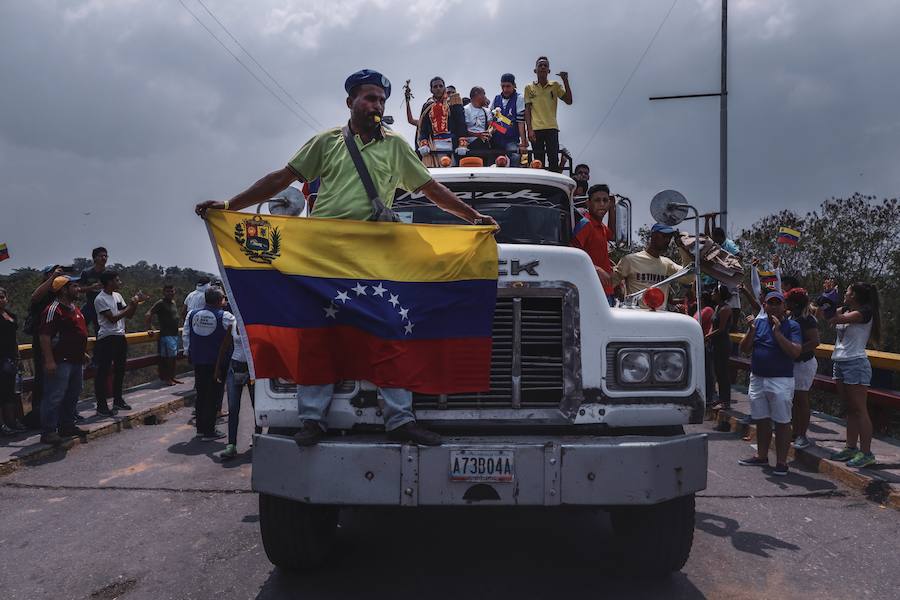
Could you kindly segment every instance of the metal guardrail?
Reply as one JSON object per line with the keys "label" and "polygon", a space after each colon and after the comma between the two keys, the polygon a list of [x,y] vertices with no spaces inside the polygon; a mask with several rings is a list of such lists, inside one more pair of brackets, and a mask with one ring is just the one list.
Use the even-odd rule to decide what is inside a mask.
{"label": "metal guardrail", "polygon": [[[159,330],[143,331],[125,334],[126,343],[131,346],[156,342],[159,338]],[[126,372],[156,365],[159,361],[159,354],[156,353],[127,359],[126,364]],[[33,349],[31,344],[20,344],[18,347],[21,361],[33,358]],[[31,391],[34,380],[33,376],[22,379],[23,391]],[[87,368],[84,373],[84,380],[94,378],[94,368]],[[88,350],[92,349],[96,343],[96,337],[88,337]],[[177,356],[178,360],[186,358],[180,349]],[[179,329],[179,336],[182,330]]]}
{"label": "metal guardrail", "polygon": [[[871,350],[866,351],[873,368],[881,369],[896,372],[900,372],[900,354]],[[820,344],[815,351],[815,357],[830,359],[835,346],[831,344]],[[731,333],[730,336],[732,341],[739,344],[743,337],[743,333]]]}

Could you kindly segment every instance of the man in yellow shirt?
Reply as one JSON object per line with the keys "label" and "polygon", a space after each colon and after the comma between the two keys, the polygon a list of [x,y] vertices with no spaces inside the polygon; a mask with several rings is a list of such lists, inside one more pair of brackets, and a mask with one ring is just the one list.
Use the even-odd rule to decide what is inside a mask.
{"label": "man in yellow shirt", "polygon": [[[662,254],[667,251],[675,231],[673,227],[658,223],[651,228],[650,240],[645,250],[624,256],[613,269],[613,282],[617,284],[624,280],[626,285],[626,295],[636,293],[662,281],[684,268]],[[669,283],[658,287],[664,294],[666,299],[663,306],[668,302]],[[689,283],[694,281],[693,275],[686,275],[676,281],[680,283]]]}
{"label": "man in yellow shirt", "polygon": [[569,105],[573,102],[572,92],[566,71],[559,72],[562,83],[548,80],[550,69],[549,58],[542,56],[537,59],[534,71],[538,79],[525,87],[525,118],[528,131],[528,138],[532,145],[534,158],[538,159],[552,171],[559,172],[559,129],[556,116],[559,99]]}

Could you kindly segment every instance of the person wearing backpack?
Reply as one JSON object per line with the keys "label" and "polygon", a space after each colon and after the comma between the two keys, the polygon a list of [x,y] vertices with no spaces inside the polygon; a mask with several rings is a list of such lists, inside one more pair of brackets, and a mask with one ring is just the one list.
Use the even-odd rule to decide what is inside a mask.
{"label": "person wearing backpack", "polygon": [[196,416],[195,422],[197,435],[203,441],[212,441],[226,437],[224,433],[215,429],[217,407],[224,393],[224,385],[217,381],[216,374],[220,348],[227,332],[226,321],[234,319],[233,315],[224,310],[225,297],[221,288],[213,286],[204,291],[205,307],[189,311],[183,326],[184,351],[194,368],[196,392],[195,402]]}

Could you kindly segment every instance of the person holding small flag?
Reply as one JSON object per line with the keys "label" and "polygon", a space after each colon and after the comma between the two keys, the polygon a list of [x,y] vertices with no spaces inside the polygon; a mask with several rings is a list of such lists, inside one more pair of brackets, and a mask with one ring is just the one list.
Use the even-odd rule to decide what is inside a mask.
{"label": "person holding small flag", "polygon": [[516,83],[514,75],[510,73],[506,73],[501,76],[501,93],[495,96],[489,109],[495,114],[495,119],[491,142],[493,148],[506,151],[511,165],[519,165],[521,157],[527,154],[527,143],[525,117],[525,98],[516,91]]}

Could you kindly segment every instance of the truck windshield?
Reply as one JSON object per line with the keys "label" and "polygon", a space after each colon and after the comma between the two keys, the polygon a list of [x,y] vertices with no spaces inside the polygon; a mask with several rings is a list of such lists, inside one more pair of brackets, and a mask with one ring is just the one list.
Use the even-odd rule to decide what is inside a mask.
{"label": "truck windshield", "polygon": [[[535,184],[473,182],[443,183],[462,200],[480,212],[493,217],[499,224],[501,229],[496,238],[498,243],[510,243],[568,245],[572,228],[570,223],[569,200],[565,191],[559,188]],[[447,224],[463,224],[462,220],[434,205],[423,195],[405,192],[395,197],[393,208],[403,221],[411,223]]]}

